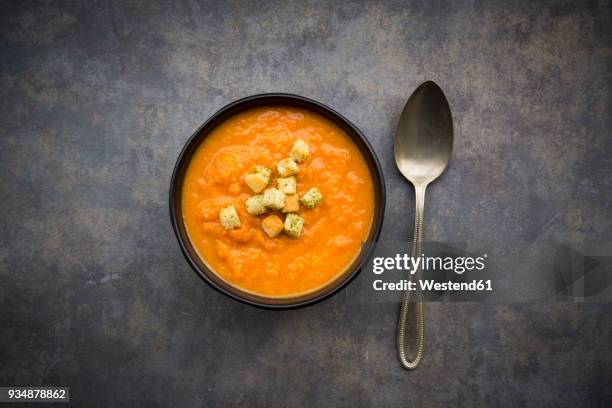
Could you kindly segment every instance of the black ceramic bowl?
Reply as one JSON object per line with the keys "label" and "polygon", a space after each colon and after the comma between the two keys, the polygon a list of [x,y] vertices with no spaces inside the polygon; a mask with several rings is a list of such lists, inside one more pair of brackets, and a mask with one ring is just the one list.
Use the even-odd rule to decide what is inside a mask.
{"label": "black ceramic bowl", "polygon": [[[324,117],[336,124],[348,134],[359,148],[369,167],[374,182],[375,204],[374,215],[367,242],[375,242],[380,234],[385,206],[385,188],[383,174],[379,163],[371,146],[359,129],[334,110],[318,102],[296,95],[277,93],[250,96],[231,103],[218,111],[199,128],[189,139],[180,153],[172,176],[170,188],[170,214],[173,227],[183,253],[189,263],[199,276],[214,288],[235,299],[256,306],[278,309],[299,307],[315,303],[334,294],[350,282],[358,273],[362,264],[370,254],[371,250],[364,250],[347,269],[343,275],[316,291],[294,297],[272,298],[255,295],[241,290],[224,281],[203,262],[190,242],[183,220],[181,200],[181,195],[184,177],[189,163],[194,153],[200,144],[214,129],[231,116],[249,109],[265,106],[289,106],[307,109]],[[368,245],[364,247],[372,248],[374,245]]]}

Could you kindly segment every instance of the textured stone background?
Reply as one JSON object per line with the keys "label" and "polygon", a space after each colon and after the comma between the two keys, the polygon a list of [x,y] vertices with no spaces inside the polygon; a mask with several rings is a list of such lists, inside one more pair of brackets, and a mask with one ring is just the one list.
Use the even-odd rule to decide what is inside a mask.
{"label": "textured stone background", "polygon": [[51,2],[3,1],[0,5],[0,121],[0,384],[68,385],[79,406],[475,406],[606,406],[612,399],[612,306],[608,304],[428,304],[428,352],[421,369],[411,374],[400,369],[395,356],[396,304],[370,304],[350,297],[350,288],[316,306],[289,312],[262,311],[228,299],[202,283],[183,260],[168,220],[167,193],[172,167],[185,140],[211,113],[234,99],[261,92],[286,91],[314,98],[341,111],[366,133],[380,157],[387,181],[388,207],[383,233],[388,240],[410,239],[413,194],[392,163],[392,135],[403,104],[415,87],[427,78],[437,81],[448,95],[456,123],[456,148],[451,168],[429,189],[426,234],[430,240],[475,240],[512,251],[514,242],[612,241],[611,2],[555,2],[507,1],[321,2],[181,1]]}

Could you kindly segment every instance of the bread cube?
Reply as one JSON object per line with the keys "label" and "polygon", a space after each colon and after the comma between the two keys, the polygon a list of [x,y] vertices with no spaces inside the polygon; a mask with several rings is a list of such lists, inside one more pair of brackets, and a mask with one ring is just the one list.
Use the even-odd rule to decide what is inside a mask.
{"label": "bread cube", "polygon": [[271,238],[275,237],[283,230],[284,226],[283,222],[278,216],[274,215],[270,215],[262,220],[261,224],[262,228],[267,235]]}
{"label": "bread cube", "polygon": [[294,194],[290,195],[286,195],[285,204],[282,210],[282,212],[287,213],[294,213],[299,212],[299,198],[297,194]]}
{"label": "bread cube", "polygon": [[219,215],[220,221],[224,229],[229,230],[240,227],[241,223],[238,215],[234,206],[230,205],[230,206],[225,207],[220,210]]}
{"label": "bread cube", "polygon": [[277,181],[278,189],[282,191],[283,193],[288,194],[296,194],[297,190],[297,184],[296,177],[294,176],[289,176],[291,177],[282,178],[278,178]]}
{"label": "bread cube", "polygon": [[263,200],[264,205],[269,209],[278,210],[282,209],[285,203],[285,194],[281,191],[275,188],[269,188],[264,191]]}
{"label": "bread cube", "polygon": [[256,173],[263,175],[268,181],[269,183],[269,180],[272,174],[272,170],[264,166],[258,165],[256,165],[253,172]]}
{"label": "bread cube", "polygon": [[278,174],[282,177],[288,177],[296,174],[299,172],[299,168],[296,162],[290,158],[286,158],[278,162],[277,167]]}
{"label": "bread cube", "polygon": [[285,219],[284,226],[284,230],[286,234],[292,237],[298,238],[301,234],[304,223],[304,219],[296,214],[288,213]]}
{"label": "bread cube", "polygon": [[245,176],[245,182],[250,189],[255,193],[259,193],[264,190],[268,183],[265,177],[258,173],[250,173]]}
{"label": "bread cube", "polygon": [[246,207],[248,213],[254,215],[264,214],[267,210],[264,204],[264,199],[263,195],[255,195],[250,197],[245,201]]}
{"label": "bread cube", "polygon": [[310,148],[308,144],[299,138],[294,144],[290,153],[290,157],[297,163],[301,163],[307,159],[310,154]]}
{"label": "bread cube", "polygon": [[263,166],[255,166],[254,170],[245,176],[245,182],[250,189],[255,193],[259,193],[265,189],[269,182],[272,172],[271,170]]}
{"label": "bread cube", "polygon": [[317,188],[311,188],[310,190],[301,197],[300,202],[307,207],[311,209],[316,207],[321,201],[323,197],[322,196],[322,195]]}

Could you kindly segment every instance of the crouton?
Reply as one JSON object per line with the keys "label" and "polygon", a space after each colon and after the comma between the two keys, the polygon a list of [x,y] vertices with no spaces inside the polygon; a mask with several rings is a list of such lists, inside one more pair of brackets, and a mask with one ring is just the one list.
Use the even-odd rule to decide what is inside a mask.
{"label": "crouton", "polygon": [[250,173],[245,176],[245,182],[252,191],[256,193],[260,193],[267,186],[268,182],[264,176],[258,173]]}
{"label": "crouton", "polygon": [[282,210],[282,212],[287,213],[294,213],[299,212],[299,198],[297,194],[294,194],[290,195],[286,195],[285,204]]}
{"label": "crouton", "polygon": [[288,194],[296,194],[297,190],[296,191],[297,187],[296,177],[294,176],[289,176],[291,177],[282,178],[278,178],[277,181],[278,189],[282,191],[283,193]]}
{"label": "crouton", "polygon": [[286,158],[278,162],[277,167],[278,174],[282,177],[288,177],[296,174],[299,172],[299,168],[296,162],[290,158]]}
{"label": "crouton", "polygon": [[269,209],[278,210],[282,209],[285,203],[285,194],[281,191],[275,188],[269,188],[264,191],[263,200],[264,205]]}
{"label": "crouton", "polygon": [[255,166],[254,170],[245,176],[245,182],[250,189],[255,193],[259,193],[265,189],[269,182],[272,172],[271,170],[263,166]]}
{"label": "crouton", "polygon": [[298,238],[301,234],[304,223],[304,219],[296,214],[290,213],[285,217],[284,228],[284,232],[288,235],[292,237]]}
{"label": "crouton", "polygon": [[278,216],[274,215],[270,215],[262,220],[261,226],[265,233],[271,238],[276,237],[283,229],[284,225],[282,221]]}
{"label": "crouton", "polygon": [[317,188],[311,188],[310,190],[301,197],[300,202],[307,207],[311,209],[316,207],[321,201],[323,197],[322,196],[322,195]]}
{"label": "crouton", "polygon": [[256,165],[253,172],[256,173],[263,175],[268,181],[269,183],[269,180],[272,174],[272,170],[264,166],[258,165]]}
{"label": "crouton", "polygon": [[230,205],[230,206],[225,207],[220,210],[219,215],[220,221],[224,229],[229,230],[240,227],[241,223],[238,215],[234,206]]}
{"label": "crouton", "polygon": [[256,215],[262,214],[266,212],[266,207],[264,204],[263,195],[255,195],[250,197],[245,201],[246,209],[249,214]]}
{"label": "crouton", "polygon": [[299,138],[294,144],[290,153],[290,156],[295,162],[300,163],[304,162],[310,154],[310,148],[308,144]]}

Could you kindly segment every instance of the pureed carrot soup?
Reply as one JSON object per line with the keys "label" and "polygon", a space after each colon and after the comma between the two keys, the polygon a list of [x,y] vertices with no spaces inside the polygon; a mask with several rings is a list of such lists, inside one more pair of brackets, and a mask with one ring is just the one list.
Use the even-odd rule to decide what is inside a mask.
{"label": "pureed carrot soup", "polygon": [[190,240],[200,256],[216,274],[232,285],[249,292],[268,297],[289,297],[313,291],[333,280],[347,268],[359,253],[361,243],[366,240],[373,219],[374,193],[372,178],[367,165],[358,148],[344,131],[327,119],[311,111],[289,107],[265,107],[245,111],[230,118],[212,131],[197,149],[187,169],[182,192],[182,208],[185,224]]}

